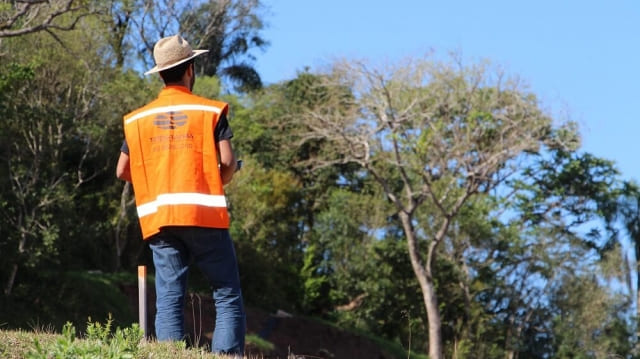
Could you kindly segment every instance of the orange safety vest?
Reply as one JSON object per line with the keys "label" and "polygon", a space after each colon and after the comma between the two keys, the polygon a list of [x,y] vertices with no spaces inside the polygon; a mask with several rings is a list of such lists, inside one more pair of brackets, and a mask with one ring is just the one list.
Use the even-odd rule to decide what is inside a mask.
{"label": "orange safety vest", "polygon": [[229,228],[229,219],[222,181],[218,166],[218,158],[214,137],[214,129],[220,115],[228,112],[228,104],[211,100],[194,95],[184,86],[166,86],[160,93],[157,99],[147,105],[124,116],[124,130],[129,152],[131,178],[135,195],[137,209],[144,240],[156,233],[164,226],[193,226],[219,228]]}

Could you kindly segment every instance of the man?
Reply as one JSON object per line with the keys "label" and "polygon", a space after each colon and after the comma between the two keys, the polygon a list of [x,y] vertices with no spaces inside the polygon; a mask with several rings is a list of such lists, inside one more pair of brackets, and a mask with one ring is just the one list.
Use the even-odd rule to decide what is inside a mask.
{"label": "man", "polygon": [[204,273],[211,283],[216,307],[216,325],[212,342],[212,352],[243,356],[246,321],[235,253],[228,230],[229,220],[223,188],[232,178],[237,166],[230,140],[232,136],[227,120],[228,104],[204,98],[191,94],[195,79],[194,58],[209,50],[195,50],[179,35],[159,39],[154,48],[155,67],[144,74],[159,73],[165,85],[156,100],[124,116],[125,139],[117,166],[117,177],[131,182],[134,190],[138,215],[144,240],[148,241],[153,254],[156,283],[156,335],[158,340],[182,340],[184,336],[184,302],[189,264],[192,259]]}

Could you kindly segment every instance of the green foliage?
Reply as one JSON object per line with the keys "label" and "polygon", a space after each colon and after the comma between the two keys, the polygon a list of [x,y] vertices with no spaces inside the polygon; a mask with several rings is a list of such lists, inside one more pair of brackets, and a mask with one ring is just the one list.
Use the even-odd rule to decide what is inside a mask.
{"label": "green foliage", "polygon": [[[215,99],[220,98],[221,90],[221,85],[220,81],[217,77],[213,76],[201,76],[196,79],[193,90],[194,94],[208,98]],[[235,105],[233,108],[235,109]]]}
{"label": "green foliage", "polygon": [[267,352],[267,353],[272,351],[275,349],[275,345],[272,343],[256,335],[252,334],[247,334],[246,338],[245,339],[247,343],[248,344],[254,346],[260,350],[262,352]]}
{"label": "green foliage", "polygon": [[97,272],[33,272],[26,269],[23,274],[24,280],[16,286],[14,295],[0,297],[0,317],[8,328],[28,328],[44,324],[58,330],[68,321],[78,328],[84,328],[87,317],[105,319],[112,314],[117,320],[117,326],[128,326],[136,320],[135,314],[128,299],[120,289],[124,285],[135,283],[135,278],[133,274],[120,273],[111,275]]}
{"label": "green foliage", "polygon": [[[249,303],[260,305],[268,309],[278,309],[293,310],[297,307],[299,292],[299,283],[296,274],[301,263],[301,253],[297,250],[300,230],[299,225],[300,214],[290,206],[300,200],[299,183],[288,173],[260,168],[250,157],[244,157],[245,165],[227,188],[230,209],[233,220],[230,230],[237,249],[243,290]],[[289,278],[283,282],[281,278]]]}
{"label": "green foliage", "polygon": [[141,330],[136,324],[130,328],[122,329],[118,328],[112,333],[112,321],[110,317],[104,325],[90,320],[87,327],[87,336],[85,340],[76,340],[76,328],[70,323],[65,324],[62,330],[62,336],[50,345],[42,345],[36,338],[34,341],[34,350],[29,352],[28,358],[32,359],[67,358],[99,358],[122,359],[131,359],[136,357],[138,345],[144,336]]}
{"label": "green foliage", "polygon": [[[325,247],[316,245],[312,234],[318,212],[325,207],[329,192],[341,175],[350,175],[352,169],[336,167],[314,172],[306,162],[326,149],[321,142],[299,146],[295,144],[297,131],[282,122],[282,117],[296,112],[301,102],[319,100],[319,97],[312,100],[302,92],[295,92],[299,82],[314,82],[314,76],[306,73],[301,80],[271,87],[269,91],[254,94],[250,99],[251,107],[235,107],[235,115],[231,124],[234,131],[234,146],[237,152],[245,161],[245,169],[238,173],[228,188],[232,213],[244,213],[232,222],[232,232],[238,246],[241,271],[247,273],[242,283],[268,308],[277,305],[310,312],[326,310],[327,296],[326,280],[316,276],[319,264],[317,255],[321,256]],[[273,290],[268,290],[271,298],[262,298],[265,285],[270,283],[277,288],[283,285],[279,282],[275,283],[272,274],[262,278],[264,271],[259,269],[263,265],[270,267],[277,277],[287,274],[291,287],[284,292],[289,299],[274,300]],[[261,290],[253,293],[254,282]],[[250,237],[254,243],[246,242]]]}
{"label": "green foliage", "polygon": [[[553,298],[558,310],[552,322],[556,335],[553,341],[554,350],[557,358],[599,358],[611,356],[622,357],[628,357],[632,352],[632,345],[627,339],[632,335],[630,326],[621,314],[628,305],[622,298],[610,293],[608,288],[604,288],[589,274],[574,276],[566,276],[562,287],[558,288]],[[575,295],[576,292],[581,293],[589,293],[588,296]]]}
{"label": "green foliage", "polygon": [[261,16],[262,4],[257,0],[235,0],[226,3],[210,2],[203,2],[191,8],[186,8],[180,15],[180,29],[188,39],[192,39],[196,48],[209,49],[208,53],[202,56],[202,65],[198,65],[198,74],[203,74],[209,76],[217,75],[228,79],[240,90],[255,90],[263,86],[260,76],[251,63],[255,58],[250,51],[257,49],[265,49],[268,43],[260,33],[264,26]]}
{"label": "green foliage", "polygon": [[305,313],[320,313],[327,308],[330,308],[333,304],[331,299],[330,292],[331,287],[330,276],[331,273],[327,273],[327,270],[323,268],[323,253],[317,244],[313,243],[305,248],[304,262],[300,274],[303,281],[304,279],[303,290],[303,297],[301,305]]}

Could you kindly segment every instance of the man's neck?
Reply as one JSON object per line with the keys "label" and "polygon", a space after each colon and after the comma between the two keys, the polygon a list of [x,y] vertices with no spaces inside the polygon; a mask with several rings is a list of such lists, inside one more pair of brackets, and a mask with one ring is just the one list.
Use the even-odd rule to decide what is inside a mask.
{"label": "man's neck", "polygon": [[178,81],[180,82],[165,83],[165,87],[174,86],[180,86],[184,87],[189,88],[188,84],[187,84],[183,81]]}

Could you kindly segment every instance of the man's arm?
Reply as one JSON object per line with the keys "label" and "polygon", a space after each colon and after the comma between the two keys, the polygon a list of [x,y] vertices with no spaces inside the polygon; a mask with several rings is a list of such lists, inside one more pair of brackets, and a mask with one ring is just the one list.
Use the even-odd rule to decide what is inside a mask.
{"label": "man's arm", "polygon": [[131,182],[130,164],[129,159],[129,155],[123,152],[121,152],[118,161],[116,170],[116,174],[117,178],[130,182]]}
{"label": "man's arm", "polygon": [[233,176],[236,169],[236,161],[235,156],[233,152],[230,140],[226,139],[220,141],[216,143],[216,145],[220,160],[220,171],[223,185],[228,184],[231,180]]}

